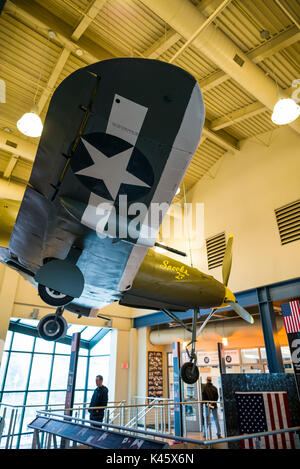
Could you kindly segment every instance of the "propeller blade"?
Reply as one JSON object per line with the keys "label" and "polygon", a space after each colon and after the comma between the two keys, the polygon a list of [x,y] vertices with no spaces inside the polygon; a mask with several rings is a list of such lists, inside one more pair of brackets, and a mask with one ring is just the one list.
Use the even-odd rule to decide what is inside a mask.
{"label": "propeller blade", "polygon": [[233,235],[231,234],[228,239],[224,256],[223,260],[222,271],[223,284],[226,286],[228,285],[228,282],[231,270],[232,260],[232,253]]}
{"label": "propeller blade", "polygon": [[235,312],[243,319],[249,323],[252,324],[254,323],[254,319],[252,315],[249,313],[241,306],[239,304],[229,300],[226,300],[226,303],[230,305]]}

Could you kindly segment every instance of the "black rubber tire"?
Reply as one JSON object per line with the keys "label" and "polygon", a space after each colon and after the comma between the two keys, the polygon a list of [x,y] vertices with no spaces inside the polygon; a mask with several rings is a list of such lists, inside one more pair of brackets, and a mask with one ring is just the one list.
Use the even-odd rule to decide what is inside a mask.
{"label": "black rubber tire", "polygon": [[[68,296],[47,287],[43,285],[39,284],[38,285],[38,291],[40,296],[44,302],[51,306],[56,306],[56,307],[68,305],[72,300],[73,302],[74,297]],[[52,295],[49,293],[52,292]],[[57,293],[57,298],[56,296]]]}
{"label": "black rubber tire", "polygon": [[197,364],[194,368],[194,366],[192,362],[188,362],[184,363],[180,370],[180,375],[183,381],[188,384],[192,384],[196,383],[199,378],[199,370]]}
{"label": "black rubber tire", "polygon": [[50,314],[43,317],[39,322],[37,327],[39,335],[42,339],[49,341],[55,341],[62,338],[66,335],[68,325],[66,320],[61,316],[57,316],[54,314]]}

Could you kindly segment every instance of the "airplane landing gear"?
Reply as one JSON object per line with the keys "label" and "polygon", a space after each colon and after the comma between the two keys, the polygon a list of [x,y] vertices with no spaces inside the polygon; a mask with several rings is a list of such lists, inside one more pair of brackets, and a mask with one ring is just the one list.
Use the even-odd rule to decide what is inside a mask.
{"label": "airplane landing gear", "polygon": [[66,260],[56,259],[51,259],[44,263],[43,267],[40,267],[35,276],[35,279],[38,284],[38,289],[40,297],[49,305],[59,307],[64,306],[73,301],[74,298],[79,298],[81,295],[84,288],[84,278],[82,273],[76,264],[81,252],[82,251],[76,248],[71,248]]}
{"label": "airplane landing gear", "polygon": [[65,294],[40,284],[38,284],[38,290],[39,294],[43,301],[49,305],[54,306],[61,307],[59,306],[64,306],[73,301],[74,297]]}
{"label": "airplane landing gear", "polygon": [[[186,350],[189,358],[189,362],[184,363],[180,370],[180,375],[183,381],[188,384],[194,384],[199,378],[199,370],[197,364],[197,356],[195,350],[196,337],[197,317],[198,310],[195,308],[194,313],[192,329],[192,338],[191,342],[187,345]],[[187,347],[191,344],[191,351],[189,351]]]}
{"label": "airplane landing gear", "polygon": [[194,384],[199,378],[199,370],[196,362],[186,362],[188,363],[184,363],[180,370],[180,375],[183,381],[188,384]]}
{"label": "airplane landing gear", "polygon": [[49,314],[43,317],[39,322],[37,327],[39,335],[42,339],[49,341],[55,341],[59,339],[64,337],[67,331],[67,324],[66,320],[62,316],[64,309],[63,307],[58,307],[55,314]]}
{"label": "airplane landing gear", "polygon": [[196,337],[197,319],[198,309],[194,309],[193,324],[191,329],[173,313],[165,309],[161,310],[166,313],[172,320],[174,320],[180,324],[188,331],[192,333],[192,340],[187,346],[191,345],[191,351],[189,351],[187,347],[186,350],[189,358],[189,362],[184,363],[180,370],[180,375],[183,381],[188,384],[194,384],[199,378],[199,370],[197,364],[197,356],[195,350]]}

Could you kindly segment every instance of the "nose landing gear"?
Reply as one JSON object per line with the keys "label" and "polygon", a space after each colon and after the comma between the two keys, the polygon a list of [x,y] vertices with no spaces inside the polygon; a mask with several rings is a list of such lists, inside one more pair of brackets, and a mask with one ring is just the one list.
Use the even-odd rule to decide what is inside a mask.
{"label": "nose landing gear", "polygon": [[42,339],[49,341],[55,341],[64,337],[67,331],[67,322],[62,316],[64,309],[63,307],[58,307],[55,314],[49,314],[43,317],[39,322],[37,327],[39,335]]}

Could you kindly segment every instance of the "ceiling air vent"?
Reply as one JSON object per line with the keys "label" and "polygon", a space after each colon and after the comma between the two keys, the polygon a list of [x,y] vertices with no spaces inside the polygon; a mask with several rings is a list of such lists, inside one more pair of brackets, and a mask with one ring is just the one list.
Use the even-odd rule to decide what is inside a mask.
{"label": "ceiling air vent", "polygon": [[209,238],[206,241],[207,254],[208,264],[208,268],[211,269],[222,266],[223,258],[225,253],[226,245],[225,232],[219,234]]}
{"label": "ceiling air vent", "polygon": [[236,54],[233,59],[238,65],[242,67],[244,63],[244,61],[240,56]]}
{"label": "ceiling air vent", "polygon": [[300,239],[300,199],[296,201],[279,208],[275,209],[275,213],[282,245],[290,243]]}
{"label": "ceiling air vent", "polygon": [[8,146],[9,146],[13,148],[17,148],[18,145],[16,143],[9,140],[6,140],[5,144]]}

